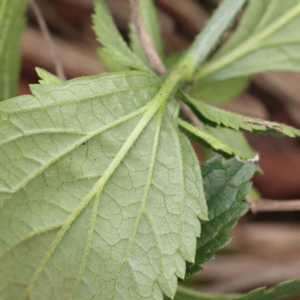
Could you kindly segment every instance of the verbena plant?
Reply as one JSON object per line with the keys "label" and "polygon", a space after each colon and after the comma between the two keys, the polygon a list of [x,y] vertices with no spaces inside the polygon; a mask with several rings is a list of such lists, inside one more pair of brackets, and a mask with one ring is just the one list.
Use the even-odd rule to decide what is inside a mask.
{"label": "verbena plant", "polygon": [[[79,78],[65,82],[39,68],[40,84],[30,86],[33,95],[14,97],[19,65],[17,46],[23,23],[22,15],[26,4],[25,0],[12,1],[0,0],[0,101],[0,126],[0,296],[1,300],[133,299],[162,299],[166,297],[178,299],[237,299],[266,300],[283,299],[300,291],[300,281],[296,280],[283,283],[270,290],[258,289],[247,294],[217,295],[194,291],[178,286],[178,280],[194,275],[201,270],[201,264],[213,258],[215,252],[226,245],[230,239],[227,233],[248,210],[248,206],[243,200],[251,185],[250,181],[256,169],[244,139],[240,130],[291,137],[300,136],[300,131],[285,125],[251,118],[227,112],[193,98],[205,96],[210,89],[226,91],[226,99],[244,89],[251,75],[271,70],[300,70],[300,0],[250,0],[237,31],[214,55],[209,56],[236,15],[246,3],[246,0],[224,0],[207,25],[181,59],[163,76],[156,75],[141,44],[139,31],[134,22],[130,25],[131,48],[124,42],[102,0],[95,0],[94,29],[103,47],[100,52],[103,61],[110,69],[119,71],[96,76]],[[165,60],[154,6],[151,0],[139,0],[145,30],[161,60]],[[186,135],[203,145],[223,154],[208,161],[201,169],[193,149]],[[193,115],[202,128],[198,128],[178,117],[180,100],[181,107],[190,107]],[[190,84],[189,95],[183,90]],[[232,137],[235,143],[227,143]]]}

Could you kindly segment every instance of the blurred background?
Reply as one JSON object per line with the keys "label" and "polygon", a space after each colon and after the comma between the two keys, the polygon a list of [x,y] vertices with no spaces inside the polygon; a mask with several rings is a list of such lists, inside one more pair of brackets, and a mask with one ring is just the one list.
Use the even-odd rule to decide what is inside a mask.
{"label": "blurred background", "polygon": [[[271,286],[281,281],[300,277],[300,211],[284,212],[259,213],[255,215],[249,212],[232,232],[233,238],[231,243],[216,255],[216,259],[204,265],[202,273],[186,281],[186,285],[205,291],[216,292],[244,292],[259,286]],[[67,78],[98,74],[106,71],[97,54],[98,43],[91,27],[91,14],[93,10],[93,0],[36,0],[49,27],[60,60]],[[246,92],[229,102],[218,106],[252,117],[281,122],[300,128],[300,73],[268,73],[254,77]],[[284,200],[300,199],[300,139],[269,137],[247,134],[246,136],[251,146],[260,156],[260,165],[264,172],[263,176],[255,174],[254,185],[263,198]],[[163,39],[167,56],[186,49],[197,33],[202,29],[219,0],[156,0]],[[40,67],[54,73],[54,69],[48,45],[38,27],[35,15],[29,6],[27,12],[27,27],[21,39],[20,49],[22,56],[22,65],[18,91],[19,95],[30,93],[29,84],[37,83],[38,79],[34,67]],[[121,34],[127,39],[128,23],[130,16],[128,0],[106,0]],[[195,145],[200,161],[204,163],[200,149]],[[231,34],[232,28],[226,34]],[[300,299],[298,296],[291,299]]]}

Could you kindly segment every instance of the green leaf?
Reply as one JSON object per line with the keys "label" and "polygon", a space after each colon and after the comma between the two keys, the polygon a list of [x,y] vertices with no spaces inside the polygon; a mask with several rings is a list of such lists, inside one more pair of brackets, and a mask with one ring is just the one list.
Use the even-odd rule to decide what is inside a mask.
{"label": "green leaf", "polygon": [[230,112],[224,110],[194,99],[181,91],[180,90],[179,95],[182,100],[193,108],[201,119],[203,119],[207,122],[211,122],[213,124],[220,125],[234,129],[238,130],[241,129],[260,133],[271,134],[282,136],[286,136],[295,137],[300,135],[300,131],[294,128],[280,123],[267,121],[262,120],[254,118],[244,116]]}
{"label": "green leaf", "polygon": [[235,226],[238,219],[248,211],[249,207],[247,203],[243,201],[251,186],[250,181],[256,169],[256,165],[251,162],[244,163],[234,158],[227,161],[223,164],[221,158],[214,158],[206,163],[202,168],[202,173],[204,184],[204,189],[207,201],[209,217],[209,221],[203,223],[201,236],[197,241],[197,248],[195,264],[188,264],[187,271],[187,276],[193,275],[201,270],[200,265],[212,259],[215,252],[227,245],[231,238],[226,233]]}
{"label": "green leaf", "polygon": [[182,287],[178,287],[178,291],[174,299],[175,300],[286,300],[287,298],[296,294],[300,294],[300,279],[296,279],[298,280],[293,280],[284,282],[279,284],[274,287],[269,289],[261,288],[257,289],[243,295],[241,294],[236,294],[226,295],[206,293],[201,292]]}
{"label": "green leaf", "polygon": [[180,59],[182,59],[186,53],[186,50],[182,51],[179,51],[175,53],[172,54],[164,59],[164,63],[167,69],[170,69],[180,61]]}
{"label": "green leaf", "polygon": [[178,120],[178,123],[182,131],[188,135],[193,139],[203,145],[210,148],[214,149],[215,151],[223,153],[231,156],[233,155],[237,155],[242,158],[245,158],[242,153],[233,148],[226,143],[207,132],[203,130],[201,130],[182,120]]}
{"label": "green leaf", "polygon": [[[161,36],[159,21],[157,17],[156,10],[153,0],[139,0],[139,4],[142,21],[145,29],[157,53],[162,60],[164,58],[164,54],[163,45],[162,41]],[[136,29],[132,21],[130,24],[130,36],[131,46],[134,52],[144,63],[150,67],[149,62],[143,51],[141,47],[136,33]]]}
{"label": "green leaf", "polygon": [[249,77],[236,77],[238,78],[233,78],[217,81],[209,81],[211,82],[203,81],[205,82],[200,81],[196,82],[192,87],[189,93],[192,97],[210,102],[217,104],[227,102],[231,100],[235,97],[243,93],[247,88],[250,83]]}
{"label": "green leaf", "polygon": [[18,48],[21,34],[24,28],[25,21],[23,16],[27,1],[25,0],[17,0],[13,1],[9,0],[0,0],[0,101],[16,96],[19,73],[20,63],[20,56]]}
{"label": "green leaf", "polygon": [[39,83],[45,85],[58,85],[62,83],[62,80],[56,76],[43,69],[39,68],[36,68],[36,71],[38,75],[40,78]]}
{"label": "green leaf", "polygon": [[198,80],[216,81],[236,77],[247,76],[259,73],[273,70],[277,71],[279,70],[300,71],[300,36],[298,30],[300,26],[300,4],[298,0],[289,0],[285,1],[279,0],[270,0],[266,1],[256,0],[250,0],[248,8],[237,31],[233,36],[220,50],[213,59],[206,64],[199,72],[197,76]]}
{"label": "green leaf", "polygon": [[207,211],[198,160],[187,138],[179,131],[177,123],[178,105],[174,98],[169,99],[170,79],[162,84],[160,79],[146,72],[131,71],[75,79],[58,85],[32,85],[33,96],[23,96],[0,103],[0,296],[3,300],[18,299],[44,300],[51,299],[142,299],[163,299],[163,293],[172,298],[176,292],[177,277],[185,277],[185,260],[192,262],[195,256],[196,238],[200,233],[199,219],[207,219]]}
{"label": "green leaf", "polygon": [[121,64],[113,58],[111,54],[104,50],[106,49],[102,48],[101,48],[97,50],[98,54],[100,57],[102,63],[108,72],[109,71],[113,72],[117,72],[129,70],[131,69]]}
{"label": "green leaf", "polygon": [[134,69],[146,71],[151,71],[151,69],[142,62],[131,50],[125,42],[121,36],[103,0],[95,0],[95,13],[93,16],[93,27],[96,34],[98,41],[104,46],[103,51],[107,52],[111,57],[112,59],[125,66]]}
{"label": "green leaf", "polygon": [[204,125],[205,130],[215,137],[227,144],[231,146],[234,150],[235,152],[240,158],[247,159],[253,158],[256,154],[256,153],[250,146],[243,133],[243,132],[238,131],[228,128],[217,126],[211,126],[207,124]]}

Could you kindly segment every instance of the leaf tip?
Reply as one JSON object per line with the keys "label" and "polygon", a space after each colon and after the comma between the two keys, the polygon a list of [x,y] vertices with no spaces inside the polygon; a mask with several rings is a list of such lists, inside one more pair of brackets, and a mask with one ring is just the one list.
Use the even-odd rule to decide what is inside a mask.
{"label": "leaf tip", "polygon": [[58,85],[63,82],[62,81],[62,80],[56,76],[41,68],[36,67],[35,69],[40,79],[39,82],[40,84],[49,85]]}

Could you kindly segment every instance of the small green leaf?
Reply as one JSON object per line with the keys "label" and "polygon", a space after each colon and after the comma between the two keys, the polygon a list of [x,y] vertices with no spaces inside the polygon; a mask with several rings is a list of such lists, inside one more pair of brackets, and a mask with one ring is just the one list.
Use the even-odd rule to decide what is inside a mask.
{"label": "small green leaf", "polygon": [[25,0],[17,0],[13,1],[9,0],[0,0],[0,101],[16,96],[19,73],[20,63],[20,55],[18,47],[22,31],[23,31],[25,22],[23,15],[25,10],[27,1]]}
{"label": "small green leaf", "polygon": [[260,133],[271,134],[282,136],[286,136],[295,137],[300,135],[300,131],[294,128],[280,123],[267,121],[262,120],[254,118],[244,116],[230,112],[224,110],[194,99],[181,91],[180,94],[181,99],[193,108],[196,112],[200,118],[212,123],[237,130],[242,129],[247,131],[251,131]]}
{"label": "small green leaf", "polygon": [[242,158],[245,158],[242,153],[241,153],[224,142],[207,132],[203,130],[199,130],[199,129],[184,121],[179,119],[178,123],[182,131],[188,135],[193,139],[201,144],[205,146],[213,149],[217,152],[219,152],[232,156],[232,155],[236,155]]}
{"label": "small green leaf", "polygon": [[56,76],[43,69],[39,68],[36,68],[36,71],[38,75],[40,78],[39,83],[45,85],[58,85],[62,83],[62,80]]}
{"label": "small green leaf", "polygon": [[243,133],[243,132],[238,131],[228,128],[217,126],[211,126],[207,124],[204,125],[205,130],[215,137],[227,144],[231,146],[240,158],[247,159],[253,158],[257,153],[251,148]]}
{"label": "small green leaf", "polygon": [[130,68],[125,66],[121,64],[113,58],[111,54],[104,50],[106,49],[102,48],[99,48],[97,52],[100,57],[102,63],[108,72],[109,71],[114,72],[118,72],[123,71],[130,70]]}
{"label": "small green leaf", "polygon": [[165,89],[171,79],[166,83],[148,72],[131,71],[75,79],[56,85],[32,85],[33,96],[23,96],[0,103],[0,298],[41,300],[46,299],[125,299],[163,299],[163,293],[173,298],[177,287],[177,277],[183,278],[185,274],[185,261],[195,261],[196,237],[200,235],[199,219],[207,219],[207,210],[198,160],[188,140],[178,129],[177,121],[179,106]]}
{"label": "small green leaf", "polygon": [[95,0],[95,13],[93,16],[93,27],[96,34],[98,41],[104,46],[103,51],[107,52],[111,57],[114,60],[127,67],[138,70],[147,71],[151,71],[151,69],[142,62],[131,50],[125,42],[121,36],[103,0]]}
{"label": "small green leaf", "polygon": [[226,233],[235,226],[238,219],[246,213],[249,208],[247,203],[242,201],[251,187],[250,181],[256,169],[256,165],[250,162],[244,163],[234,158],[227,161],[223,164],[221,158],[214,158],[206,163],[202,168],[202,173],[204,184],[204,189],[207,201],[209,217],[209,221],[203,223],[201,236],[197,241],[197,248],[195,264],[188,264],[187,271],[187,276],[190,276],[200,271],[200,265],[212,259],[215,252],[227,245],[231,238]]}
{"label": "small green leaf", "polygon": [[247,88],[250,83],[249,77],[236,77],[238,78],[233,78],[217,81],[210,81],[212,82],[204,81],[199,81],[193,84],[191,91],[189,93],[192,97],[210,102],[217,104],[227,102],[231,100],[235,97],[243,93]]}
{"label": "small green leaf", "polygon": [[285,1],[279,0],[270,0],[266,1],[258,0],[250,0],[248,8],[237,31],[233,36],[220,50],[198,73],[197,78],[199,80],[217,81],[235,77],[249,76],[254,74],[273,70],[276,71],[282,70],[295,71],[300,71],[300,36],[298,30],[300,26],[300,4],[298,0],[289,0]]}
{"label": "small green leaf", "polygon": [[[139,3],[142,21],[145,29],[157,53],[162,60],[164,58],[164,54],[163,45],[162,41],[161,36],[159,21],[157,17],[156,10],[153,0],[139,0]],[[150,67],[148,60],[145,55],[140,45],[133,22],[130,22],[130,36],[131,46],[134,52],[144,63]]]}

